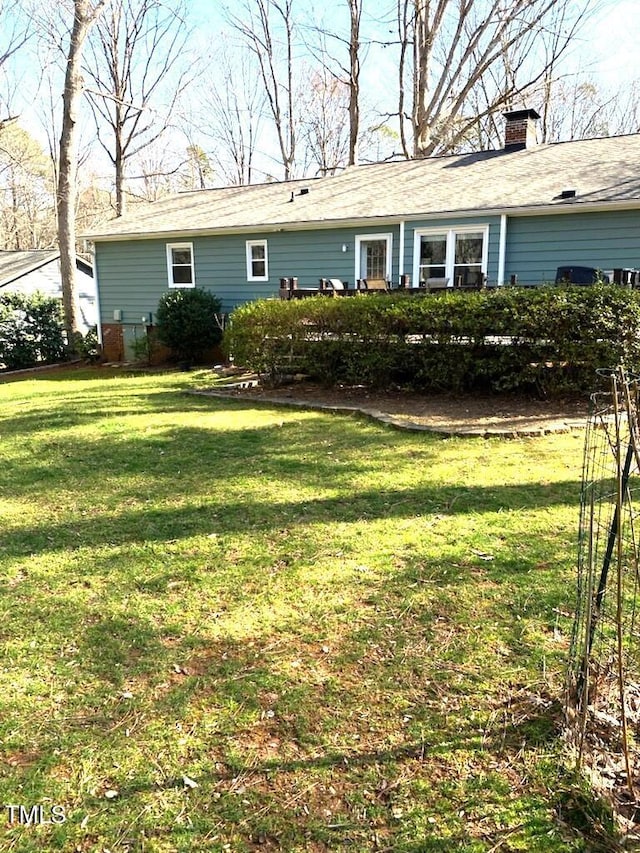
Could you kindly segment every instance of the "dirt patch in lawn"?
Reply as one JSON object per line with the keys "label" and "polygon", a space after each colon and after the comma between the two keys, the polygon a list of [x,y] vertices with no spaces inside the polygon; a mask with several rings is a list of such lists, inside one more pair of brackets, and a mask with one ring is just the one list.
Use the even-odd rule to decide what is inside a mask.
{"label": "dirt patch in lawn", "polygon": [[429,431],[446,434],[515,437],[570,431],[585,426],[590,402],[581,397],[545,400],[513,395],[479,396],[423,395],[402,391],[374,391],[361,386],[341,386],[330,388],[304,381],[276,389],[264,388],[260,386],[236,388],[214,389],[205,393],[286,405],[360,414],[371,417],[398,428]]}

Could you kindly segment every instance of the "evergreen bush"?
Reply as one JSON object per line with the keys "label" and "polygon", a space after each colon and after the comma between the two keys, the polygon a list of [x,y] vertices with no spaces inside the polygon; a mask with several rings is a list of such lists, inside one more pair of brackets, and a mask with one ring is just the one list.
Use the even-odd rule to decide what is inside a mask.
{"label": "evergreen bush", "polygon": [[187,362],[196,361],[209,349],[219,343],[222,338],[222,328],[220,319],[221,301],[211,293],[200,288],[179,288],[170,290],[161,297],[156,313],[157,335],[159,342],[170,348],[178,360]]}
{"label": "evergreen bush", "polygon": [[471,293],[448,292],[420,295],[395,294],[329,298],[325,295],[294,301],[260,301],[243,305],[232,313],[224,345],[236,362],[277,382],[284,375],[298,370],[328,384],[359,383],[380,387],[396,384],[424,391],[534,391],[542,395],[593,388],[597,370],[623,362],[631,369],[640,369],[640,292],[615,285],[598,284],[586,287],[548,285],[535,288],[508,287]]}
{"label": "evergreen bush", "polygon": [[31,295],[16,293],[0,295],[0,363],[8,369],[19,369],[31,367],[41,363],[56,363],[66,358],[66,346],[61,301],[38,293]]}

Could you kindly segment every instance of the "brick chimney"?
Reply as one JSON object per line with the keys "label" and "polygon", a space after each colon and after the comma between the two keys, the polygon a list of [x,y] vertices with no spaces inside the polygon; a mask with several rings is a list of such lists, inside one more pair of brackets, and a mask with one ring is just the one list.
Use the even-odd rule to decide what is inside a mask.
{"label": "brick chimney", "polygon": [[534,147],[537,143],[536,122],[540,119],[540,115],[533,109],[524,109],[515,111],[505,112],[504,116],[506,120],[505,135],[505,143],[504,147],[505,151],[514,151]]}

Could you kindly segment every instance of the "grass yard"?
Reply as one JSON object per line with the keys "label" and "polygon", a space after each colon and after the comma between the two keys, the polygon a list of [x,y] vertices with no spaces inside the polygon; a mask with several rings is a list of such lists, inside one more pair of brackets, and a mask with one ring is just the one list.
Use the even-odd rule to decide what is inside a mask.
{"label": "grass yard", "polygon": [[365,851],[502,853],[610,850],[606,814],[577,780],[563,752],[561,690],[571,620],[583,439],[581,432],[513,442],[400,433],[359,419],[222,401],[183,393],[205,380],[205,373],[138,375],[86,369],[0,383],[0,635],[4,654],[0,681],[1,801],[6,807],[0,838],[2,851]]}

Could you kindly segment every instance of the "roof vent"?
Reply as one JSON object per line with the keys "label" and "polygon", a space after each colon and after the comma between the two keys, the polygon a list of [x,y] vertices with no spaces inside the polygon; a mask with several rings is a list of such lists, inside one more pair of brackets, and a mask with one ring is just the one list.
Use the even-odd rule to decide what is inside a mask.
{"label": "roof vent", "polygon": [[506,120],[505,135],[505,150],[510,151],[514,151],[534,147],[537,143],[536,122],[541,118],[538,112],[532,109],[524,109],[503,113]]}
{"label": "roof vent", "polygon": [[563,200],[575,198],[577,193],[575,189],[564,189],[560,194],[559,199]]}
{"label": "roof vent", "polygon": [[299,195],[304,195],[309,194],[310,191],[308,187],[302,187],[299,192]]}

